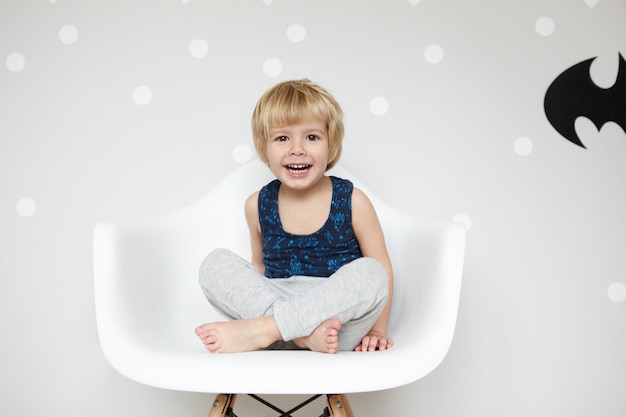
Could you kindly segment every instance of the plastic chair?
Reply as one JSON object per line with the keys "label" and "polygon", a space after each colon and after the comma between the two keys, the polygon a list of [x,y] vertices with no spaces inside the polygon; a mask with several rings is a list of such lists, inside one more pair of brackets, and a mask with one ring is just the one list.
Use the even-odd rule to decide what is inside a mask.
{"label": "plastic chair", "polygon": [[[206,301],[198,284],[198,268],[206,254],[217,247],[224,247],[250,258],[249,236],[243,210],[245,198],[272,179],[269,169],[257,160],[237,168],[196,203],[164,216],[133,221],[98,223],[94,231],[94,269],[97,327],[101,345],[107,359],[115,369],[132,380],[151,386],[181,391],[218,393],[209,416],[234,416],[232,409],[237,393],[272,394],[312,394],[343,393],[328,396],[328,405],[323,415],[352,415],[345,393],[370,392],[398,387],[420,379],[436,368],[446,356],[454,334],[460,293],[466,231],[461,225],[421,220],[395,210],[374,197],[353,175],[338,166],[329,173],[350,179],[370,197],[380,218],[394,270],[395,286],[389,333],[396,345],[388,351],[367,352],[341,352],[331,355],[305,351],[261,351],[231,354],[210,354],[193,332],[200,323],[225,320]],[[269,405],[286,417],[296,409],[285,412]]]}

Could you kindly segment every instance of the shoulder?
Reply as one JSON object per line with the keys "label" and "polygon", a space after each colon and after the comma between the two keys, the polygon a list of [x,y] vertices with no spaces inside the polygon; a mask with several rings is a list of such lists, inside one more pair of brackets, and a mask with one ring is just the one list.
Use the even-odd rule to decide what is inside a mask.
{"label": "shoulder", "polygon": [[350,180],[337,177],[333,176],[329,176],[332,182],[333,194],[333,199],[338,199],[348,201],[350,201],[352,197],[354,187],[352,182]]}
{"label": "shoulder", "polygon": [[357,223],[362,220],[368,222],[377,217],[374,207],[370,200],[364,192],[358,188],[354,186],[352,193],[352,206],[353,220]]}
{"label": "shoulder", "polygon": [[246,216],[250,215],[251,214],[256,214],[258,211],[258,202],[260,191],[256,191],[248,197],[247,198],[245,202],[245,210]]}
{"label": "shoulder", "polygon": [[335,188],[352,190],[353,189],[353,185],[351,181],[350,180],[330,175],[329,178],[331,179],[333,187]]}
{"label": "shoulder", "polygon": [[265,201],[269,199],[276,199],[278,194],[278,190],[280,186],[280,182],[277,178],[262,187],[259,191],[255,192],[251,197],[256,195],[256,200],[261,199],[261,201]]}
{"label": "shoulder", "polygon": [[331,176],[332,183],[335,190],[339,195],[346,194],[350,199],[353,210],[369,209],[373,210],[373,206],[366,194],[361,190],[353,185],[353,184],[350,180],[333,176]]}
{"label": "shoulder", "polygon": [[370,200],[364,192],[360,189],[356,187],[354,187],[352,193],[353,204],[366,205],[372,206],[372,204]]}
{"label": "shoulder", "polygon": [[273,180],[261,188],[261,192],[269,191],[278,189],[280,185],[280,180],[276,179]]}
{"label": "shoulder", "polygon": [[250,208],[254,208],[256,210],[258,202],[260,191],[255,192],[249,196],[247,198],[245,202],[245,208],[247,212]]}

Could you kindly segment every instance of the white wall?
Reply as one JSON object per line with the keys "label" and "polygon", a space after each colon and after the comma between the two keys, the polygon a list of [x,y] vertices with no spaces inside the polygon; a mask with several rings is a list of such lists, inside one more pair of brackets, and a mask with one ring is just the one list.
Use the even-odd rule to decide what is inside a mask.
{"label": "white wall", "polygon": [[[450,219],[462,212],[471,222],[457,334],[447,359],[433,374],[409,386],[386,392],[350,396],[357,416],[399,415],[411,410],[423,416],[622,416],[626,414],[626,261],[626,134],[617,124],[607,123],[599,133],[587,119],[576,123],[586,150],[567,141],[548,124],[543,111],[544,92],[555,77],[576,63],[597,56],[591,71],[596,83],[607,88],[616,80],[618,52],[626,53],[626,3],[622,0],[443,1],[255,0],[238,1],[164,0],[156,1],[2,0],[0,4],[0,332],[0,414],[13,416],[206,415],[212,396],[164,391],[142,386],[115,373],[101,354],[95,327],[91,254],[91,231],[96,221],[142,217],[166,212],[195,201],[238,164],[231,154],[236,146],[250,147],[249,118],[259,94],[282,79],[308,77],[324,85],[338,98],[348,116],[343,164],[387,202],[414,215]],[[383,97],[389,105],[387,113],[376,116],[369,108],[374,97]],[[208,54],[194,58],[189,45],[198,38],[209,45]],[[141,85],[153,93],[147,105],[133,95]],[[263,68],[270,57],[283,63],[278,74]],[[250,415],[255,404],[241,399],[238,415]],[[299,41],[287,28],[299,23],[306,33]]]}

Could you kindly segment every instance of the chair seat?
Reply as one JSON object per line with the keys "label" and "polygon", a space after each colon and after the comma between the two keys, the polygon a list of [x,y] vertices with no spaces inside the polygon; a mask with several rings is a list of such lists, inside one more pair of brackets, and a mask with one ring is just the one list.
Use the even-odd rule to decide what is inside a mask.
{"label": "chair seat", "polygon": [[373,196],[354,176],[340,167],[334,168],[330,174],[350,179],[369,196],[377,210],[385,235],[394,270],[395,285],[389,333],[396,343],[392,350],[377,352],[343,352],[333,355],[304,351],[263,351],[229,354],[212,354],[206,351],[194,332],[195,327],[205,322],[226,320],[205,301],[198,283],[198,269],[206,253],[218,247],[224,247],[250,258],[249,237],[243,210],[246,197],[272,179],[269,169],[255,160],[239,168],[226,177],[198,202],[167,215],[134,221],[98,223],[94,232],[94,276],[98,334],[105,356],[114,368],[131,379],[151,386],[182,391],[220,393],[297,394],[367,392],[393,388],[410,383],[428,374],[440,364],[449,349],[455,329],[462,274],[465,232],[461,225],[419,219],[393,209]]}
{"label": "chair seat", "polygon": [[[340,352],[335,355],[327,355],[306,351],[264,351],[219,355],[211,355],[204,351],[196,349],[170,349],[155,347],[151,351],[143,346],[134,346],[116,354],[109,351],[107,357],[119,372],[134,380],[151,386],[182,391],[216,393],[298,394],[367,392],[383,390],[411,383],[416,379],[415,375],[427,375],[434,364],[441,361],[441,354],[437,352],[428,352],[418,346],[405,345],[388,352],[363,353],[353,352]],[[423,355],[418,360],[417,355]]]}

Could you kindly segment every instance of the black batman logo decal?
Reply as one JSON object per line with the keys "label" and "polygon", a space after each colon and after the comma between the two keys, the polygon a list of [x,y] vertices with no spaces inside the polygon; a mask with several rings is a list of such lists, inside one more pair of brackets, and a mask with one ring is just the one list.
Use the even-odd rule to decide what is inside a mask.
{"label": "black batman logo decal", "polygon": [[607,89],[599,87],[592,81],[590,74],[590,67],[595,58],[578,63],[565,71],[556,78],[549,87],[545,95],[544,106],[546,116],[551,125],[566,139],[579,146],[586,148],[576,133],[574,123],[577,117],[583,116],[592,121],[598,130],[607,122],[612,121],[618,124],[626,131],[626,63],[620,52],[617,80],[614,85]]}

